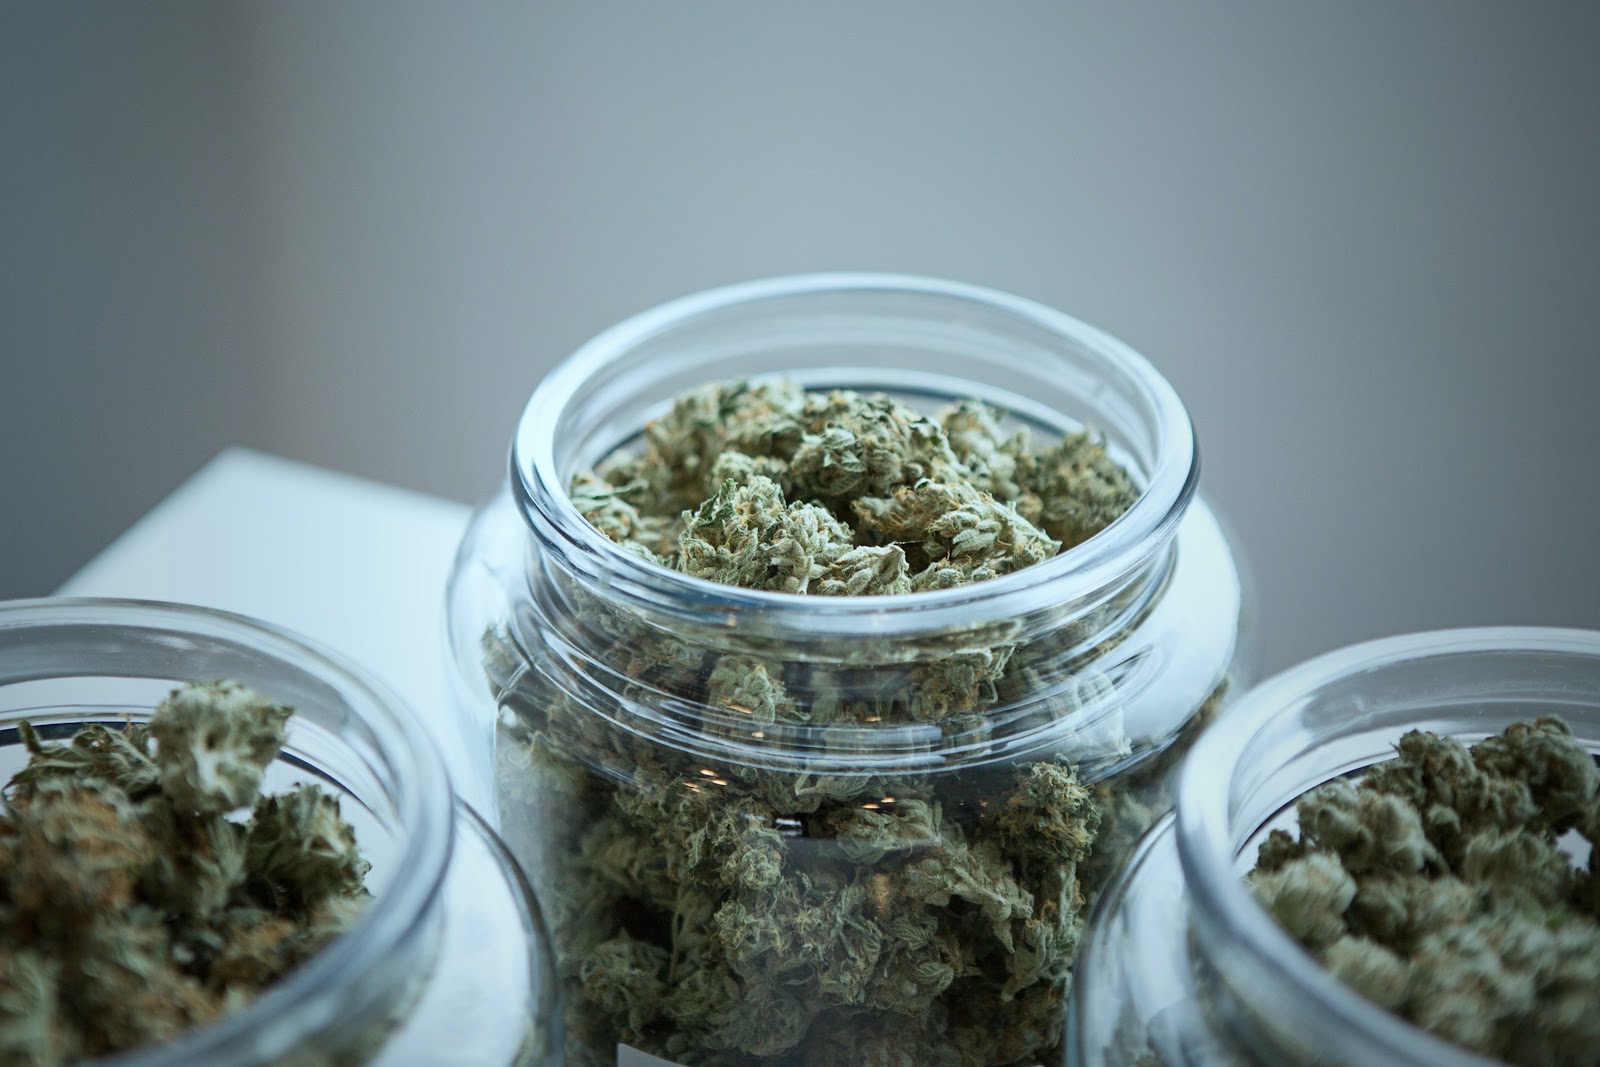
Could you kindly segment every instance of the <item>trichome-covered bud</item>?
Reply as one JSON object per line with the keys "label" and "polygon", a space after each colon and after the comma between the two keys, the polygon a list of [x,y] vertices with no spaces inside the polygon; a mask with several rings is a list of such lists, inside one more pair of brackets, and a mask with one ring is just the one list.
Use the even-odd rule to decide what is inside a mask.
{"label": "trichome-covered bud", "polygon": [[1333,974],[1376,1003],[1457,1044],[1514,1064],[1600,1064],[1600,1014],[1593,1011],[1593,983],[1600,979],[1600,925],[1593,911],[1593,874],[1574,865],[1559,837],[1572,828],[1586,838],[1591,857],[1600,820],[1593,818],[1600,781],[1593,758],[1561,720],[1547,717],[1514,725],[1470,748],[1455,739],[1421,731],[1407,732],[1396,745],[1396,758],[1373,767],[1355,782],[1340,780],[1318,787],[1297,802],[1300,837],[1276,829],[1263,845],[1251,882],[1257,895],[1287,931],[1313,950]]}
{"label": "trichome-covered bud", "polygon": [[594,473],[584,472],[574,478],[569,488],[569,495],[574,505],[588,522],[611,539],[653,562],[660,562],[675,550],[669,535],[671,524],[665,517],[642,514],[630,500],[648,488],[639,478],[616,486]]}
{"label": "trichome-covered bud", "polygon": [[1390,868],[1404,872],[1415,872],[1437,854],[1425,836],[1417,809],[1396,795],[1356,789],[1347,782],[1335,779],[1301,798],[1296,805],[1302,831],[1318,845],[1339,855],[1346,870],[1357,873],[1378,868]]}
{"label": "trichome-covered bud", "polygon": [[29,763],[13,776],[5,792],[14,805],[27,803],[37,792],[53,783],[78,784],[90,779],[111,784],[135,801],[143,799],[159,787],[161,769],[151,754],[147,726],[131,722],[123,729],[115,729],[99,724],[92,724],[77,731],[67,745],[46,745],[30,724],[22,722],[19,731],[30,756]]}
{"label": "trichome-covered bud", "polygon": [[1096,533],[1132,505],[1138,493],[1129,474],[1109,458],[1100,439],[1082,431],[1036,450],[1023,427],[1004,428],[1005,413],[973,400],[963,400],[932,418],[888,396],[843,390],[809,394],[790,381],[714,383],[681,395],[666,415],[646,425],[642,452],[617,454],[571,478],[568,495],[581,515],[609,538],[646,559],[713,581],[749,588],[826,595],[887,595],[941,589],[995,577],[1038,563]]}
{"label": "trichome-covered bud", "polygon": [[1017,479],[1020,467],[1033,464],[1029,461],[1028,434],[1022,428],[1008,432],[1002,428],[1003,413],[978,401],[963,399],[944,412],[939,421],[955,457],[970,474],[970,485],[999,499],[1015,500],[1023,495]]}
{"label": "trichome-covered bud", "polygon": [[776,667],[753,657],[738,655],[728,655],[719,658],[707,681],[707,696],[709,705],[748,716],[754,725],[769,725],[781,719],[794,720],[798,713]]}
{"label": "trichome-covered bud", "polygon": [[1021,479],[1024,488],[1018,509],[1064,546],[1072,547],[1104,529],[1130,507],[1138,494],[1126,470],[1109,458],[1102,440],[1086,432],[1065,436],[1060,443],[1026,463]]}
{"label": "trichome-covered bud", "polygon": [[[289,709],[272,704],[235,682],[213,682],[179,689],[156,710],[148,727],[131,723],[120,732],[95,723],[78,731],[67,745],[45,743],[27,722],[18,728],[31,759],[7,786],[0,821],[0,1065],[54,1067],[167,1040],[243,1004],[349,926],[367,896],[360,880],[366,869],[332,798],[307,785],[283,800],[257,797],[264,772],[284,741]],[[239,817],[254,805],[253,821]]]}
{"label": "trichome-covered bud", "polygon": [[828,565],[850,549],[850,531],[823,507],[805,503],[786,503],[781,489],[773,480],[757,475],[742,484],[729,480],[690,517],[678,543],[683,570],[689,574],[730,585],[800,594],[825,573]]}
{"label": "trichome-covered bud", "polygon": [[880,547],[864,546],[851,549],[841,554],[827,565],[814,587],[816,594],[827,596],[895,595],[912,591],[912,582],[904,552],[899,545],[890,544]]}
{"label": "trichome-covered bud", "polygon": [[1254,875],[1252,884],[1259,899],[1288,932],[1310,947],[1319,947],[1330,943],[1346,933],[1344,914],[1356,896],[1356,884],[1337,857],[1323,853],[1312,853],[1302,858],[1291,861],[1276,871]]}
{"label": "trichome-covered bud", "polygon": [[369,866],[357,848],[353,828],[341,819],[338,799],[310,784],[289,793],[262,797],[255,806],[246,845],[250,876],[260,897],[275,904],[281,910],[311,911],[329,898],[359,893]]}
{"label": "trichome-covered bud", "polygon": [[938,423],[884,396],[865,396],[843,389],[820,395],[807,396],[802,413],[809,430],[789,461],[795,494],[833,504],[886,493],[897,487],[953,470],[958,464]]}
{"label": "trichome-covered bud", "polygon": [[276,756],[286,738],[285,725],[293,709],[273,704],[236,682],[221,681],[189,686],[173,692],[156,710],[149,723],[149,733],[158,746],[161,787],[178,807],[201,813],[221,813],[250,805],[259,791],[264,771]]}
{"label": "trichome-covered bud", "polygon": [[1411,978],[1409,964],[1381,945],[1363,937],[1345,936],[1328,945],[1322,952],[1321,961],[1328,970],[1347,985],[1382,1007],[1392,1010],[1401,1007],[1408,997]]}

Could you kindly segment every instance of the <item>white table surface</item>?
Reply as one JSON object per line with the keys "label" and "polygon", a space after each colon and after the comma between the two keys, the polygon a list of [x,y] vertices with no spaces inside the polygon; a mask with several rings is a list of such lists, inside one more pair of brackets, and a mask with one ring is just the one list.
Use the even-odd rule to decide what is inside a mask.
{"label": "white table surface", "polygon": [[182,602],[241,613],[291,629],[333,648],[386,683],[430,726],[460,796],[486,811],[487,785],[470,779],[464,739],[454,725],[446,653],[443,593],[456,547],[471,511],[465,505],[245,449],[233,448],[219,454],[63,584],[57,595],[123,597]]}

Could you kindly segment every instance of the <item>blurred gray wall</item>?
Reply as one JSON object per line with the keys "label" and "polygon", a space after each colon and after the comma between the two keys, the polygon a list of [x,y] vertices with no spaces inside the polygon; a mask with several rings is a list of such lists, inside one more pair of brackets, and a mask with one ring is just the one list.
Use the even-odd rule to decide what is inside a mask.
{"label": "blurred gray wall", "polygon": [[466,501],[492,490],[520,406],[544,369],[603,326],[667,298],[733,280],[821,268],[884,269],[946,276],[1012,290],[1060,307],[1125,338],[1163,369],[1189,404],[1202,441],[1205,492],[1228,514],[1255,575],[1268,669],[1356,639],[1420,627],[1497,622],[1600,626],[1597,385],[1600,369],[1600,5],[1486,2],[961,4],[936,2],[435,4],[387,3],[217,5],[199,1],[123,5],[11,4],[0,20],[0,596],[46,592],[221,446],[241,443]]}

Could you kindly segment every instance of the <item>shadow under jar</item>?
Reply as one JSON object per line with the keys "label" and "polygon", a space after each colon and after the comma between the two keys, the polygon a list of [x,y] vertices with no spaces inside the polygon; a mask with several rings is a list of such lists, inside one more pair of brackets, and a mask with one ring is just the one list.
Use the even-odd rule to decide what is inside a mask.
{"label": "shadow under jar", "polygon": [[[465,688],[461,705],[493,777],[501,832],[547,902],[566,990],[569,1062],[722,1065],[985,1067],[1056,1062],[1083,912],[1138,835],[1168,806],[1167,773],[1242,669],[1240,575],[1222,528],[1196,493],[1197,465],[1191,422],[1171,387],[1128,346],[1065,315],[1016,297],[959,284],[896,276],[818,275],[751,283],[685,298],[622,323],[585,345],[539,384],[515,433],[508,487],[478,512],[463,541],[450,591],[451,642]],[[566,495],[570,479],[616,451],[637,447],[642,428],[685,390],[712,382],[785,377],[807,389],[882,392],[927,414],[964,398],[986,402],[1043,443],[1090,427],[1141,490],[1134,505],[1104,531],[1040,564],[967,586],[901,595],[821,597],[729,587],[677,572],[628,552],[586,523]]]}
{"label": "shadow under jar", "polygon": [[1395,756],[1395,746],[1405,732],[1419,729],[1473,744],[1516,723],[1552,714],[1566,720],[1579,744],[1600,756],[1600,632],[1505,627],[1439,631],[1376,640],[1321,656],[1266,681],[1235,702],[1193,749],[1180,774],[1176,812],[1151,831],[1097,905],[1085,937],[1067,1042],[1072,1067],[1281,1067],[1316,1064],[1320,1067],[1491,1067],[1496,1061],[1443,1040],[1382,1009],[1336,979],[1273,918],[1245,882],[1260,844],[1273,828],[1295,829],[1294,801],[1323,783],[1359,774]]}
{"label": "shadow under jar", "polygon": [[350,927],[247,1003],[172,1039],[94,1060],[94,1067],[489,1067],[560,1064],[560,1039],[553,963],[538,904],[498,838],[469,808],[454,801],[444,766],[425,730],[395,696],[334,654],[282,629],[240,616],[187,605],[112,599],[46,599],[0,603],[0,784],[29,762],[18,723],[25,721],[45,740],[65,743],[84,726],[146,722],[167,694],[191,681],[235,680],[273,702],[293,707],[285,743],[263,778],[263,796],[311,783],[335,798],[370,869],[365,881],[372,896]]}

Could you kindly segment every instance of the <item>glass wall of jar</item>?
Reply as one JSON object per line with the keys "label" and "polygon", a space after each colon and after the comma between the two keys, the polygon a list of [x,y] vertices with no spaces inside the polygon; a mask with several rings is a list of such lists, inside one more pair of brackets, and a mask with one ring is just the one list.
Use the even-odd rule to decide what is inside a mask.
{"label": "glass wall of jar", "polygon": [[261,791],[275,795],[309,783],[334,796],[370,869],[365,881],[372,898],[347,930],[247,1003],[163,1043],[138,1047],[92,1062],[99,1067],[422,1067],[560,1064],[560,1020],[552,957],[539,908],[519,870],[487,825],[453,798],[446,772],[428,733],[399,699],[335,654],[282,630],[247,618],[190,606],[135,601],[58,599],[0,602],[0,783],[29,763],[21,722],[46,741],[66,741],[85,726],[143,723],[173,690],[192,681],[234,680],[293,711],[284,746],[267,770]]}
{"label": "glass wall of jar", "polygon": [[[1233,552],[1212,511],[1196,496],[1197,462],[1191,422],[1172,388],[1128,346],[1067,316],[1016,297],[959,284],[895,276],[819,275],[751,283],[682,299],[607,330],[550,373],[534,392],[514,437],[508,486],[475,516],[460,550],[450,592],[451,639],[464,687],[462,708],[495,783],[500,831],[548,904],[568,1001],[568,1061],[586,1065],[635,1063],[638,1051],[683,1065],[1007,1065],[1057,1062],[1067,986],[1085,908],[1138,835],[1169,803],[1166,774],[1241,671],[1241,586]],[[642,429],[685,390],[713,382],[779,377],[808,389],[883,392],[922,411],[976,398],[1044,441],[1091,427],[1141,490],[1128,512],[1081,545],[1011,574],[948,589],[897,595],[823,597],[735,588],[677,572],[627,551],[585,522],[566,494],[572,476],[639,442]]]}
{"label": "glass wall of jar", "polygon": [[1334,978],[1273,919],[1244,882],[1260,843],[1272,828],[1294,829],[1294,801],[1315,787],[1395,757],[1395,745],[1406,731],[1423,730],[1473,743],[1518,722],[1552,714],[1567,720],[1580,744],[1600,755],[1600,632],[1508,627],[1431,632],[1368,642],[1319,657],[1264,682],[1230,706],[1193,749],[1180,773],[1177,810],[1150,832],[1095,908],[1081,953],[1069,1035],[1069,1063],[1077,1067],[1209,1065],[1356,1067],[1489,1067],[1494,1061],[1433,1036],[1368,1001]]}

